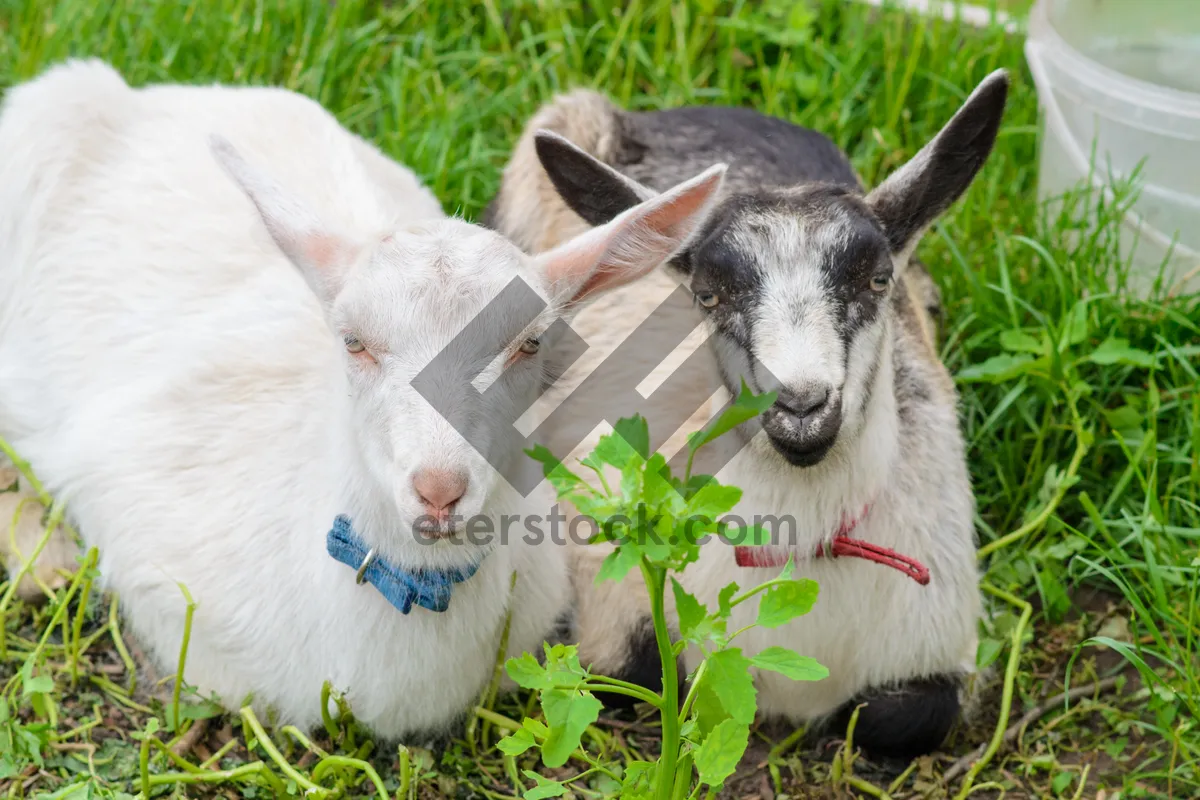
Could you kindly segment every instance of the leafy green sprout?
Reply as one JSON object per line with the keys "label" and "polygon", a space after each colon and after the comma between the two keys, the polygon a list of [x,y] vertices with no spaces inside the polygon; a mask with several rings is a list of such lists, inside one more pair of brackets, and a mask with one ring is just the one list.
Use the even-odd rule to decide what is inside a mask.
{"label": "leafy green sprout", "polygon": [[[829,674],[822,664],[782,647],[771,646],[750,657],[732,642],[753,626],[776,628],[812,610],[819,588],[813,580],[792,578],[794,564],[790,558],[778,577],[746,591],[733,582],[720,591],[715,611],[687,592],[675,576],[699,558],[700,541],[713,534],[754,546],[766,544],[770,533],[756,526],[735,529],[719,520],[741,500],[741,488],[719,484],[712,476],[691,474],[697,450],[764,411],[775,401],[775,393],[756,395],[743,383],[736,401],[713,421],[687,438],[688,458],[684,476],[674,477],[662,453],[650,454],[648,423],[640,416],[621,419],[580,463],[597,474],[601,489],[593,488],[540,445],[527,452],[540,463],[558,496],[595,521],[599,529],[589,542],[610,542],[616,546],[605,559],[595,580],[621,582],[634,568],[640,570],[649,597],[655,637],[662,667],[662,694],[590,671],[581,665],[575,645],[546,645],[542,664],[531,653],[507,660],[506,671],[517,684],[538,693],[544,722],[526,717],[519,729],[497,743],[502,752],[514,757],[538,747],[545,767],[561,766],[578,754],[593,767],[567,781],[554,781],[528,770],[523,773],[536,783],[523,794],[529,800],[561,796],[569,782],[600,771],[621,784],[620,796],[632,800],[669,800],[697,797],[706,785],[710,796],[723,786],[746,750],[757,706],[751,667],[780,673],[794,680],[816,681]],[[603,710],[594,690],[625,695],[654,706],[661,715],[663,744],[658,761],[631,761],[621,771],[599,764],[579,748],[582,736]],[[690,645],[703,656],[688,678],[688,692],[680,701],[676,658]],[[757,597],[760,601],[756,622],[730,631],[732,609]],[[681,639],[672,641],[667,620],[666,592],[669,580]],[[621,471],[620,486],[611,488],[601,472],[607,466]]]}

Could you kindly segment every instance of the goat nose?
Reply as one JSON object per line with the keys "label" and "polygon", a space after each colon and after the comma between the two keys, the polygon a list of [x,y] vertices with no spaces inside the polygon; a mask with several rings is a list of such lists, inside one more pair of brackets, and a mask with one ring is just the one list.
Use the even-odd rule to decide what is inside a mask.
{"label": "goat nose", "polygon": [[821,384],[806,385],[798,390],[780,390],[777,396],[776,404],[789,413],[802,418],[814,415],[822,410],[828,402],[830,394],[829,386]]}
{"label": "goat nose", "polygon": [[448,515],[451,508],[466,492],[468,481],[465,473],[439,468],[427,468],[417,471],[413,478],[413,488],[430,515],[440,518]]}

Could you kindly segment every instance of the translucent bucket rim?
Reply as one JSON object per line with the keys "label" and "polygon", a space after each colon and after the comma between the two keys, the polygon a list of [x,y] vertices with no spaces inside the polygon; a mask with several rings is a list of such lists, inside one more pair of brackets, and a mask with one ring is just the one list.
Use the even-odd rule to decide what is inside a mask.
{"label": "translucent bucket rim", "polygon": [[[1039,94],[1046,127],[1043,135],[1052,136],[1060,143],[1080,183],[1090,183],[1092,190],[1099,190],[1111,201],[1114,197],[1113,189],[1085,152],[1067,124],[1053,91],[1047,84],[1049,80],[1041,54],[1047,47],[1047,43],[1027,38],[1025,45],[1026,59]],[[1169,234],[1146,221],[1136,209],[1136,202],[1123,215],[1124,224],[1136,228],[1140,236],[1160,247],[1172,249],[1175,256],[1193,259],[1200,258],[1200,252],[1177,240],[1176,234]],[[1161,199],[1176,205],[1191,207],[1200,215],[1200,198],[1187,195],[1143,181],[1138,184],[1140,196],[1157,195]],[[1113,171],[1113,178],[1127,178]]]}
{"label": "translucent bucket rim", "polygon": [[1200,120],[1200,93],[1181,90],[1132,77],[1090,58],[1068,43],[1051,21],[1048,10],[1049,0],[1037,0],[1030,12],[1027,40],[1042,45],[1039,50],[1060,65],[1089,96],[1087,102],[1119,114],[1128,114],[1130,108],[1139,108],[1176,119]]}

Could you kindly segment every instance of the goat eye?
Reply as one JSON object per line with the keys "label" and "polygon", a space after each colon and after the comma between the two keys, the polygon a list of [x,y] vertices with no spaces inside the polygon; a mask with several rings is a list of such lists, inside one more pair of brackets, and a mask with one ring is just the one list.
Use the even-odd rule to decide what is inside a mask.
{"label": "goat eye", "polygon": [[713,308],[719,304],[719,298],[715,293],[707,292],[701,292],[696,295],[697,300],[701,306],[707,309]]}
{"label": "goat eye", "polygon": [[365,347],[358,338],[351,335],[346,335],[344,338],[344,343],[347,351],[353,354],[362,353],[365,349]]}
{"label": "goat eye", "polygon": [[532,355],[537,353],[540,347],[540,341],[536,338],[529,338],[522,343],[520,347],[520,352],[528,355]]}
{"label": "goat eye", "polygon": [[878,293],[885,291],[888,287],[890,280],[890,276],[881,274],[873,276],[870,281],[870,286],[871,290]]}

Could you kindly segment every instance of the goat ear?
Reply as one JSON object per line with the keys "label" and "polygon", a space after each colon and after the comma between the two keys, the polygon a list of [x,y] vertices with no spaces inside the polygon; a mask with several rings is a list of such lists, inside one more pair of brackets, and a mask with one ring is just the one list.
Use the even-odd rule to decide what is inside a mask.
{"label": "goat ear", "polygon": [[655,195],[654,191],[624,176],[619,172],[588,153],[564,137],[545,129],[540,129],[534,133],[534,146],[540,162],[556,191],[569,208],[592,226],[603,225],[615,219],[618,215]]}
{"label": "goat ear", "polygon": [[1001,68],[984,79],[940,132],[905,165],[893,173],[866,197],[867,201],[884,226],[893,254],[910,254],[926,229],[963,194],[985,162],[993,147],[1005,107],[1009,83],[1007,71]]}
{"label": "goat ear", "polygon": [[340,292],[346,270],[352,261],[356,249],[348,240],[332,232],[307,205],[287,191],[268,174],[247,162],[229,141],[217,134],[209,137],[209,145],[217,161],[255,205],[267,230],[278,247],[298,269],[318,296],[325,302],[329,302]]}
{"label": "goat ear", "polygon": [[720,162],[697,176],[628,209],[607,224],[594,228],[538,257],[537,261],[554,287],[555,301],[567,304],[577,303],[640,278],[671,257],[686,245],[708,217],[722,184],[727,165]]}

